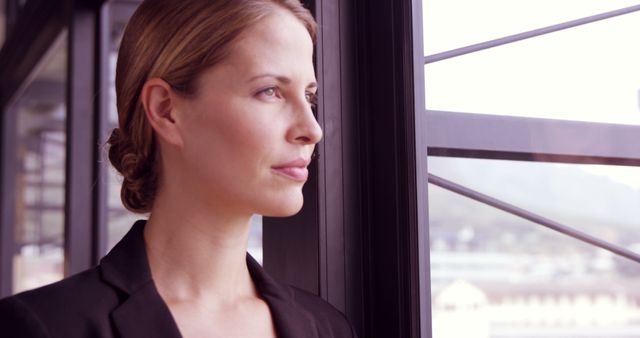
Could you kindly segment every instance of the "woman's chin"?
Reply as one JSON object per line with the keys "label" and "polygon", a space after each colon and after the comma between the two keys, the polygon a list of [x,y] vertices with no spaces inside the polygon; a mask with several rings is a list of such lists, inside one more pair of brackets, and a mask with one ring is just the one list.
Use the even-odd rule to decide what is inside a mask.
{"label": "woman's chin", "polygon": [[301,209],[303,205],[303,198],[301,193],[299,196],[282,199],[278,199],[271,201],[270,205],[264,207],[260,214],[264,216],[273,217],[287,217],[292,216],[298,213]]}

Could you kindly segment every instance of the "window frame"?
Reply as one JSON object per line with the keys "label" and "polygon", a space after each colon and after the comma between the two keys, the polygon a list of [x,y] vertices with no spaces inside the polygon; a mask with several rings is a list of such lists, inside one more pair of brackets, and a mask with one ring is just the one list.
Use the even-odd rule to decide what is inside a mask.
{"label": "window frame", "polygon": [[[640,145],[635,141],[640,133],[640,126],[536,118],[490,115],[427,110],[425,114],[430,122],[428,126],[428,155],[482,158],[490,159],[533,160],[543,158],[550,162],[626,165],[640,166]],[[547,135],[554,138],[562,138],[562,142],[548,142],[539,135]],[[584,140],[580,135],[589,135],[589,147],[585,147]]]}
{"label": "window frame", "polygon": [[[523,161],[634,166],[640,166],[640,145],[636,141],[640,131],[640,126],[526,117],[494,115],[440,111],[425,109],[426,105],[422,105],[419,110],[427,117],[427,156],[434,156],[481,159],[493,159]],[[449,182],[438,177],[429,177],[429,182],[453,192],[526,219],[593,246],[602,248],[638,263],[640,255],[606,240],[583,233],[577,229],[553,221],[459,185],[454,182]],[[422,72],[427,64],[483,50],[590,23],[640,11],[640,4],[553,25],[431,55],[424,56]],[[531,140],[541,139],[540,135],[549,135],[553,137],[562,137],[562,142],[535,142]],[[590,147],[585,147],[581,139],[574,139],[569,135],[590,135]]]}

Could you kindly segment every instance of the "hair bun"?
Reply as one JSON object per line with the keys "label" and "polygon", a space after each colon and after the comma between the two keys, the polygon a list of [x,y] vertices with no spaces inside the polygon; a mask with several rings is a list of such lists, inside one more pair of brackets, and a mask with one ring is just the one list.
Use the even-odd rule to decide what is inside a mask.
{"label": "hair bun", "polygon": [[108,140],[109,148],[108,156],[111,163],[116,170],[122,175],[123,179],[121,194],[121,198],[124,205],[127,209],[133,212],[142,213],[149,212],[155,195],[157,176],[156,169],[153,164],[154,160],[153,156],[146,156],[140,153],[136,148],[133,143],[119,128],[115,128],[112,132]]}

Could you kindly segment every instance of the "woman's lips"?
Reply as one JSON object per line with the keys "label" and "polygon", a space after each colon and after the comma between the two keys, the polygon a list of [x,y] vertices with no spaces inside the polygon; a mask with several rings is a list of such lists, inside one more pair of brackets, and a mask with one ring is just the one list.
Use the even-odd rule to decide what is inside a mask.
{"label": "woman's lips", "polygon": [[274,172],[278,174],[286,177],[295,181],[303,182],[307,180],[308,176],[308,171],[306,167],[283,167],[281,168],[272,168]]}
{"label": "woman's lips", "polygon": [[295,181],[302,182],[306,181],[308,177],[308,171],[307,167],[310,161],[303,159],[299,159],[280,165],[271,168],[275,173]]}

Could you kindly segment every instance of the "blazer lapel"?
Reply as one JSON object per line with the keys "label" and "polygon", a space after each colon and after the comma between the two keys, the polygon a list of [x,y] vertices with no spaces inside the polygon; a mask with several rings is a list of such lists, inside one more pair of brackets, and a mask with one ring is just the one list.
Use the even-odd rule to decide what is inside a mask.
{"label": "blazer lapel", "polygon": [[318,328],[316,327],[315,322],[309,313],[301,309],[294,306],[289,302],[285,300],[265,294],[263,297],[269,305],[276,329],[279,338],[297,338],[301,337],[310,338],[319,338]]}
{"label": "blazer lapel", "polygon": [[249,255],[247,255],[247,262],[249,270],[260,294],[269,306],[279,338],[297,338],[301,337],[310,338],[319,338],[319,333],[313,315],[296,304],[291,290],[286,286],[277,282],[267,274],[257,262]]}
{"label": "blazer lapel", "polygon": [[118,331],[123,338],[137,338],[141,337],[158,338],[180,338],[181,335],[169,310],[157,292],[153,283],[148,283],[129,297],[126,301],[113,311],[112,315],[112,319]]}
{"label": "blazer lapel", "polygon": [[145,221],[138,221],[118,244],[100,261],[100,271],[103,280],[117,289],[122,293],[122,302],[111,314],[111,318],[121,337],[126,338],[137,338],[142,337],[157,338],[180,338],[181,334],[167,306],[157,291],[153,282],[146,254],[143,232]]}

